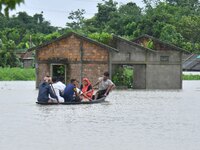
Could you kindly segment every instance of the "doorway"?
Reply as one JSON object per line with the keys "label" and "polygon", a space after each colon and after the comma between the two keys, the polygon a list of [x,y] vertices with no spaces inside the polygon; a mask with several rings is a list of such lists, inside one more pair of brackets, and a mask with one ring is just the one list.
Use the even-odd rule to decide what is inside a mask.
{"label": "doorway", "polygon": [[125,88],[142,89],[146,89],[146,65],[140,64],[134,65],[122,65],[114,64],[116,65],[112,65],[112,79],[114,83],[115,83],[117,87],[121,88]]}
{"label": "doorway", "polygon": [[130,65],[116,65],[111,68],[113,68],[112,79],[114,83],[115,83],[118,88],[134,88],[133,82],[134,78],[134,67]]}
{"label": "doorway", "polygon": [[54,77],[60,78],[60,77],[64,78],[64,82],[66,83],[66,73],[67,69],[66,71],[66,65],[62,64],[51,64],[51,76]]}

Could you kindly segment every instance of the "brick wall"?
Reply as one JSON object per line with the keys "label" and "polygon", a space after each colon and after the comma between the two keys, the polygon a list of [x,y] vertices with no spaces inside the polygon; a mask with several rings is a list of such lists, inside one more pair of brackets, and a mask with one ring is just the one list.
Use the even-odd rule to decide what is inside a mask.
{"label": "brick wall", "polygon": [[104,62],[108,61],[108,57],[109,55],[108,50],[105,49],[101,47],[94,44],[90,43],[86,41],[83,42],[83,47],[84,51],[82,52],[84,52],[83,56],[83,60],[88,61],[106,61]]}
{"label": "brick wall", "polygon": [[[71,36],[52,43],[38,50],[37,56],[38,64],[38,81],[42,81],[40,80],[47,74],[51,75],[50,70],[50,64],[53,63],[57,63],[64,64],[69,66],[66,71],[67,77],[67,82],[71,81],[69,80],[73,78],[74,78],[80,81],[81,80],[81,67],[82,66],[83,75],[82,77],[87,77],[94,84],[101,75],[106,71],[108,71],[108,67],[109,51],[106,49],[92,42],[80,38],[75,36],[76,35],[71,35]],[[66,59],[69,61],[60,63],[61,62],[48,62],[48,60],[53,59],[57,60],[55,58],[61,59],[60,58]],[[83,53],[83,64],[81,65],[81,47],[82,47]]]}
{"label": "brick wall", "polygon": [[63,39],[52,43],[40,49],[38,53],[38,60],[47,60],[53,58],[68,58],[68,60],[73,61],[80,61],[80,40],[74,36],[73,35],[68,38]]}
{"label": "brick wall", "polygon": [[70,68],[69,66],[70,70],[66,72],[69,73],[69,80],[73,78],[78,80],[79,82],[80,78],[80,74],[81,76],[80,72],[81,68],[81,64],[70,64]]}
{"label": "brick wall", "polygon": [[87,77],[91,82],[92,84],[96,83],[99,77],[103,76],[103,73],[106,71],[108,71],[108,64],[84,64],[83,67],[83,77]]}
{"label": "brick wall", "polygon": [[[36,69],[37,75],[37,84],[38,84],[41,82],[46,75],[50,75],[50,68],[48,64],[38,64],[38,68]],[[39,85],[35,85],[37,86]]]}

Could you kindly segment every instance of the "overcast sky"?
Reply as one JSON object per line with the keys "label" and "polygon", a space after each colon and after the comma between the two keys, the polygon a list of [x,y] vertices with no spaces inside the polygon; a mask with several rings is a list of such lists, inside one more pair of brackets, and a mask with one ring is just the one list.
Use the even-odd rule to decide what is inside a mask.
{"label": "overcast sky", "polygon": [[[52,24],[52,25],[60,27],[65,27],[65,25],[68,19],[69,13],[78,9],[84,9],[86,10],[86,14],[84,16],[85,18],[89,18],[93,16],[97,11],[97,3],[102,2],[102,0],[25,0],[25,2],[24,4],[20,4],[20,6],[17,6],[16,10],[11,12],[10,15],[16,14],[17,12],[21,11],[25,11],[30,15],[32,15],[36,13],[40,13],[43,11],[44,18]],[[120,4],[125,4],[128,2],[133,2],[137,4],[138,6],[143,7],[144,5],[142,1],[143,0],[114,0]]]}

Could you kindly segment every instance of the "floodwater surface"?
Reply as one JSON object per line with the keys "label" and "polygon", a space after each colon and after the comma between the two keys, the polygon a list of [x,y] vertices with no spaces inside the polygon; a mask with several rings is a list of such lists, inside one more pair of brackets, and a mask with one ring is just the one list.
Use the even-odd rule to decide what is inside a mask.
{"label": "floodwater surface", "polygon": [[25,82],[21,81],[17,82],[0,82],[0,150],[200,150],[200,81],[183,81],[183,90],[117,90],[112,92],[107,98],[107,102],[101,104],[85,105],[77,105],[71,106],[65,105],[43,106],[35,104],[38,92],[35,88],[35,81]]}

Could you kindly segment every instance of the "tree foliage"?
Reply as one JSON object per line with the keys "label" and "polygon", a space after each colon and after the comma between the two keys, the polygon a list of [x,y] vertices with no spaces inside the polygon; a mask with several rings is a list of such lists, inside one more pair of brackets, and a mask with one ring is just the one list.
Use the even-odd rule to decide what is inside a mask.
{"label": "tree foliage", "polygon": [[3,15],[0,15],[0,63],[0,67],[15,67],[19,65],[19,60],[16,55],[16,54],[20,49],[20,51],[24,51],[29,48],[40,44],[44,42],[49,40],[54,39],[60,36],[60,33],[58,32],[56,27],[51,26],[49,22],[45,20],[42,13],[40,14],[36,14],[32,16],[30,16],[25,12],[19,12],[18,14],[9,18]]}
{"label": "tree foliage", "polygon": [[69,22],[65,25],[68,27],[74,30],[77,30],[81,28],[83,24],[84,16],[82,16],[86,13],[84,9],[79,9],[76,11],[72,11],[69,15],[68,19],[69,19],[73,22]]}
{"label": "tree foliage", "polygon": [[[142,35],[143,34],[147,34],[154,37],[175,45],[192,52],[200,53],[200,4],[199,0],[143,0],[145,4],[145,8],[140,8],[136,3],[130,2],[123,4],[119,4],[113,0],[104,0],[97,4],[97,13],[90,18],[85,18],[86,11],[80,7],[79,9],[70,13],[68,17],[69,20],[66,24],[66,28],[59,28],[51,26],[50,22],[46,21],[42,12],[31,16],[25,12],[21,12],[9,18],[3,13],[0,14],[0,53],[1,61],[0,66],[8,65],[13,66],[17,64],[9,64],[10,57],[18,50],[25,50],[29,48],[58,37],[62,34],[72,31],[78,32],[100,42],[107,44],[112,37],[112,34],[118,35],[128,39],[132,39]],[[7,0],[0,0],[0,9],[5,8]],[[10,9],[24,0],[12,0],[13,5]],[[147,46],[153,49],[153,47],[150,41]],[[9,59],[1,60],[5,57]]]}
{"label": "tree foliage", "polygon": [[5,7],[4,10],[5,17],[6,15],[8,18],[9,13],[9,9],[10,10],[16,9],[15,8],[18,3],[19,6],[19,4],[24,2],[24,0],[0,0],[0,12],[1,12],[3,7]]}
{"label": "tree foliage", "polygon": [[155,37],[169,43],[174,44],[184,49],[188,50],[192,52],[200,52],[200,40],[198,35],[200,34],[199,30],[200,24],[200,13],[199,0],[161,0],[144,0],[145,8],[141,8],[132,2],[127,3],[119,5],[112,0],[105,0],[97,5],[98,11],[92,18],[88,19],[84,19],[83,23],[82,28],[78,29],[86,34],[97,33],[106,33],[119,35],[127,38],[132,39],[142,35],[143,34],[147,34],[151,36]]}

